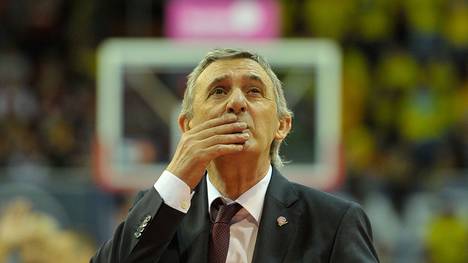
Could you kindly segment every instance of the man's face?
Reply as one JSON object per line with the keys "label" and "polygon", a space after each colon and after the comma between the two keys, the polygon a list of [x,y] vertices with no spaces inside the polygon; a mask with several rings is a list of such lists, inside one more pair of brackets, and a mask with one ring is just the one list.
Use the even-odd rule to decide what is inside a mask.
{"label": "man's face", "polygon": [[265,158],[269,158],[269,152],[271,144],[274,139],[283,139],[289,131],[290,125],[290,117],[285,126],[283,120],[278,120],[277,107],[273,87],[273,83],[265,71],[255,60],[240,58],[238,59],[224,59],[213,62],[201,73],[196,82],[195,91],[195,95],[193,101],[193,119],[185,121],[187,124],[185,128],[192,128],[208,120],[227,114],[237,114],[239,122],[245,122],[248,126],[247,131],[251,136],[245,144],[244,151],[256,153]]}

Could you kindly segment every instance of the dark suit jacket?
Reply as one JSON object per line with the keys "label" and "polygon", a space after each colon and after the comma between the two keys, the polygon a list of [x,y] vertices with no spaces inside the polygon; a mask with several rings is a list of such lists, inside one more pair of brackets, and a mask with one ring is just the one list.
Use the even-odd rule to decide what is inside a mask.
{"label": "dark suit jacket", "polygon": [[[347,263],[378,262],[378,258],[372,243],[372,234],[369,221],[359,205],[301,185],[290,182],[274,169],[266,195],[253,258],[253,263],[296,262],[326,262]],[[165,205],[157,191],[153,188],[144,192],[140,192],[136,202],[125,220],[117,228],[112,239],[101,247],[91,261],[97,263],[111,263],[198,262],[207,263],[210,226],[207,203],[206,182],[204,178],[195,190],[190,210],[185,214]],[[280,216],[284,216],[288,223],[278,227],[277,219]]]}

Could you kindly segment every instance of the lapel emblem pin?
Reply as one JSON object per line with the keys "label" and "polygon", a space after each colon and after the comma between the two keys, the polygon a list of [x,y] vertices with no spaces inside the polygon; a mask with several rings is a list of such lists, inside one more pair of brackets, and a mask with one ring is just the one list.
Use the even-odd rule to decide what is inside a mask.
{"label": "lapel emblem pin", "polygon": [[277,219],[277,223],[279,227],[280,225],[280,227],[288,223],[287,219],[283,216],[279,216]]}

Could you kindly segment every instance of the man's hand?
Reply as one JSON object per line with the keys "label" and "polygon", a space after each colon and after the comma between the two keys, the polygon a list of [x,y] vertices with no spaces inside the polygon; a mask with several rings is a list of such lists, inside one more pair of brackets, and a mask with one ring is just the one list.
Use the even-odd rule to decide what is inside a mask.
{"label": "man's hand", "polygon": [[237,116],[233,114],[228,114],[208,121],[197,126],[192,129],[187,131],[182,135],[174,155],[167,169],[169,171],[188,184],[191,189],[194,189],[203,176],[206,168],[211,160],[223,155],[235,153],[242,151],[245,143],[249,137],[249,133],[242,133],[247,127],[246,123],[237,121]]}

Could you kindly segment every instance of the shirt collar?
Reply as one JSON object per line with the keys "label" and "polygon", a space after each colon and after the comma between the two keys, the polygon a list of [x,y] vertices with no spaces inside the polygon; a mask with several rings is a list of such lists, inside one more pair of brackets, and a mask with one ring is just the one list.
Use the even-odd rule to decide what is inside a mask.
{"label": "shirt collar", "polygon": [[235,202],[239,203],[256,221],[258,225],[260,221],[262,211],[265,197],[266,193],[271,177],[272,173],[272,168],[270,164],[267,174],[260,180],[260,181],[245,192],[235,200],[233,201],[228,198],[222,196],[221,194],[211,182],[208,175],[206,176],[208,200],[208,208],[210,209],[212,203],[216,198],[221,197],[228,203]]}

